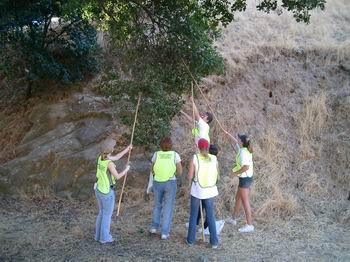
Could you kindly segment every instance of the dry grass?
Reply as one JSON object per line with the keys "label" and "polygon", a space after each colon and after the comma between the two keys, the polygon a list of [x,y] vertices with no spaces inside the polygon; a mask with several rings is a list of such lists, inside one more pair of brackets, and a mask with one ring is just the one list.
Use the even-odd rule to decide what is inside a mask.
{"label": "dry grass", "polygon": [[276,217],[286,218],[295,215],[298,206],[296,198],[292,195],[288,194],[284,195],[281,190],[281,188],[277,185],[278,186],[273,186],[272,191],[273,189],[273,193],[271,198],[266,200],[262,206],[257,210],[257,215],[266,218],[268,218],[270,221],[276,219]]}
{"label": "dry grass", "polygon": [[0,117],[0,160],[0,164],[4,163],[16,157],[17,153],[16,151],[16,147],[21,141],[26,133],[30,128],[32,124],[28,121],[28,117],[31,111],[30,106],[29,109],[25,108],[16,107],[14,108],[8,108],[1,110]]}
{"label": "dry grass", "polygon": [[326,94],[323,92],[316,96],[309,98],[305,99],[304,103],[304,107],[298,119],[299,122],[298,135],[301,144],[305,144],[308,140],[313,140],[320,137],[320,135],[326,131],[326,123],[330,115],[329,108],[326,102],[327,100]]}
{"label": "dry grass", "polygon": [[[253,212],[253,222],[256,227],[256,233],[246,236],[239,235],[236,228],[225,225],[221,238],[222,248],[213,254],[201,242],[193,249],[187,248],[183,243],[186,233],[185,223],[189,215],[189,187],[185,179],[177,194],[173,228],[170,243],[159,243],[159,236],[152,238],[146,233],[152,216],[153,198],[148,201],[144,200],[144,189],[127,187],[121,209],[121,217],[113,216],[112,232],[117,234],[117,245],[103,250],[106,255],[100,256],[102,247],[92,242],[93,226],[97,211],[95,197],[81,204],[68,200],[64,205],[58,202],[47,204],[53,193],[39,188],[36,197],[22,192],[21,198],[32,203],[41,203],[45,205],[25,209],[18,203],[0,218],[16,239],[0,242],[7,255],[20,260],[19,255],[32,260],[74,260],[78,257],[84,260],[125,261],[148,260],[230,260],[299,260],[306,257],[312,260],[348,261],[350,215],[348,205],[349,166],[348,105],[344,99],[342,107],[337,106],[335,97],[343,97],[349,93],[350,75],[340,66],[349,62],[350,38],[349,16],[350,6],[347,0],[328,0],[326,13],[315,11],[310,25],[297,24],[290,15],[264,14],[255,11],[254,6],[257,1],[250,1],[247,13],[237,15],[237,21],[226,29],[218,45],[226,61],[226,72],[224,76],[212,76],[203,81],[211,105],[224,127],[232,133],[248,133],[253,142],[255,171],[251,197]],[[233,208],[238,180],[230,175],[230,170],[236,156],[228,139],[224,137],[217,123],[212,123],[212,139],[219,147],[218,159],[221,167],[221,179],[218,184],[219,196],[216,200],[216,219],[226,219]],[[180,153],[185,167],[184,176],[194,150],[193,139],[190,135],[191,126],[185,123],[180,116],[173,120],[173,139],[176,151]],[[199,95],[196,101],[201,111],[209,110]],[[186,103],[185,111],[191,112],[190,103]],[[244,217],[241,211],[240,225],[244,223]],[[20,210],[15,216],[12,210]],[[22,230],[19,225],[26,225]]]}
{"label": "dry grass", "polygon": [[321,198],[324,197],[328,197],[329,195],[329,188],[330,186],[328,181],[319,175],[315,173],[311,173],[309,177],[306,184],[305,188],[305,192],[315,197]]}
{"label": "dry grass", "polygon": [[[342,208],[338,202],[344,203],[343,191],[334,185],[350,183],[347,168],[349,147],[343,146],[338,148],[338,144],[347,145],[348,124],[344,123],[344,136],[335,133],[328,127],[336,127],[340,122],[335,122],[332,97],[349,92],[349,77],[339,68],[349,60],[350,40],[350,32],[349,21],[350,5],[347,0],[328,0],[326,13],[314,12],[311,25],[297,24],[290,15],[265,14],[255,11],[256,1],[250,1],[247,13],[237,15],[237,21],[224,30],[223,38],[217,44],[226,61],[226,71],[224,76],[212,76],[204,80],[202,86],[208,91],[207,96],[212,107],[225,128],[232,133],[248,133],[253,142],[254,150],[255,178],[251,193],[254,218],[258,230],[267,225],[272,227],[294,217],[299,220],[297,224],[304,223],[309,235],[319,237],[307,223],[303,210],[305,205],[307,209],[316,203],[331,200],[335,195],[339,201],[326,208],[327,219],[332,223],[333,208],[337,210]],[[220,194],[216,202],[216,214],[218,219],[226,218],[232,210],[238,179],[230,177],[230,170],[234,160],[235,154],[227,138],[223,136],[218,124],[214,122],[212,126],[212,139],[219,147],[220,152],[218,157],[221,167],[221,179],[218,186]],[[124,226],[120,231],[123,237],[133,239],[129,235],[136,235],[147,227],[151,217],[153,201],[144,202],[144,189],[126,187],[121,214],[117,221]],[[173,120],[173,139],[175,148],[180,154],[186,170],[189,161],[194,151],[193,138],[189,135],[192,127],[183,121],[180,116]],[[188,216],[189,196],[189,188],[185,182],[178,190],[176,208],[174,216],[179,232]],[[70,230],[69,240],[79,241],[87,237],[83,223],[76,225],[58,221],[57,224],[48,225],[48,233],[57,234],[57,227],[63,235],[66,227]],[[32,196],[23,192],[19,194],[21,199],[44,201],[52,198],[52,191],[38,188],[36,195]],[[10,134],[5,129],[1,129],[0,134],[3,140],[19,141],[23,132],[29,127],[25,123]],[[339,152],[341,172],[337,173],[327,171],[334,165],[328,157]],[[84,210],[84,215],[90,217],[88,223],[92,224],[96,211],[95,200],[93,196],[88,202],[93,208]],[[199,94],[196,101],[201,111],[209,110]],[[349,224],[349,212],[344,211],[340,220],[345,226]],[[10,158],[16,155],[0,144],[4,150],[0,152],[0,162],[5,158],[3,152],[10,154]],[[54,246],[64,245],[66,239],[61,235]],[[326,141],[330,137],[334,143],[326,147]],[[184,111],[192,112],[188,102]],[[40,241],[34,244],[34,248],[39,249]],[[260,243],[266,239],[259,238],[259,230],[257,236]],[[278,242],[285,242],[284,235]],[[289,232],[293,230],[288,226],[285,230]],[[269,254],[258,258],[264,260]],[[302,238],[303,229],[301,234],[295,238]],[[238,245],[242,239],[237,237]],[[27,119],[24,111],[22,118]],[[228,242],[232,236],[226,236]],[[321,152],[327,148],[326,154]],[[229,245],[226,250],[233,249]],[[159,242],[155,246],[159,249]],[[275,246],[275,242],[268,245]]]}

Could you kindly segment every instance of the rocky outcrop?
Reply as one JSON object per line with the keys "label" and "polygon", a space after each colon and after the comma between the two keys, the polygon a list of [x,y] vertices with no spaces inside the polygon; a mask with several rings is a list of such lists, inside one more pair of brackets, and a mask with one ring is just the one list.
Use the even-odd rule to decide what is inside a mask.
{"label": "rocky outcrop", "polygon": [[[17,154],[16,158],[0,166],[0,189],[2,193],[28,192],[32,193],[45,189],[53,190],[55,194],[77,198],[85,198],[92,194],[92,187],[95,180],[95,172],[96,158],[99,152],[99,146],[102,141],[109,136],[119,139],[123,133],[129,132],[128,128],[114,121],[121,107],[115,108],[110,105],[106,98],[100,97],[87,91],[82,92],[74,94],[68,98],[56,103],[48,103],[42,102],[34,107],[29,117],[32,126],[16,149]],[[140,173],[147,173],[149,165],[142,153],[135,159],[138,167],[136,171]],[[132,177],[135,171],[131,171],[128,183],[140,184],[141,183]],[[121,161],[117,166],[121,170],[125,162]],[[114,131],[118,129],[118,134]]]}

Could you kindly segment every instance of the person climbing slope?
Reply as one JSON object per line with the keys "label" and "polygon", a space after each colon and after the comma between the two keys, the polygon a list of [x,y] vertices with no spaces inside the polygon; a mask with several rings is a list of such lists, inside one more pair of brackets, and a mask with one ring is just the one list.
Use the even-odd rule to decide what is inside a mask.
{"label": "person climbing slope", "polygon": [[[173,145],[171,139],[166,137],[161,140],[160,146],[161,150],[154,153],[152,160],[152,164],[151,169],[154,177],[153,179],[154,204],[152,221],[150,231],[152,234],[156,233],[161,224],[162,225],[161,232],[161,239],[164,240],[168,239],[171,226],[171,223],[174,209],[177,186],[176,181],[176,175],[182,175],[182,169],[181,160],[178,153],[172,150]],[[162,220],[160,219],[162,214]]]}
{"label": "person climbing slope", "polygon": [[234,225],[238,224],[236,220],[239,216],[241,203],[243,203],[243,206],[246,218],[246,225],[238,230],[239,232],[244,233],[254,232],[254,227],[252,224],[252,217],[249,196],[250,190],[253,180],[253,149],[250,140],[247,135],[238,135],[238,140],[226,131],[225,132],[235,143],[235,147],[237,148],[236,161],[234,168],[232,169],[233,175],[239,177],[239,184],[238,189],[236,195],[236,199],[232,218],[229,219],[228,222]]}
{"label": "person climbing slope", "polygon": [[194,101],[193,97],[191,97],[192,106],[193,106],[194,119],[188,115],[188,114],[181,110],[180,112],[186,117],[188,121],[192,124],[195,119],[195,127],[192,131],[192,133],[195,137],[195,142],[197,146],[199,140],[202,138],[206,140],[210,143],[210,128],[209,124],[212,122],[213,118],[212,114],[210,112],[206,112],[202,114],[200,114]]}
{"label": "person climbing slope", "polygon": [[108,243],[114,242],[114,240],[110,233],[110,226],[112,215],[114,209],[115,197],[116,181],[125,175],[130,170],[130,165],[127,165],[122,172],[118,173],[112,160],[118,160],[122,157],[128,152],[132,149],[132,145],[130,145],[117,155],[113,156],[110,154],[114,151],[115,141],[111,139],[107,139],[103,144],[101,148],[101,153],[98,158],[97,163],[97,168],[96,175],[97,181],[94,186],[95,192],[96,197],[98,202],[99,211],[98,215],[96,219],[95,236],[95,240],[103,244]]}

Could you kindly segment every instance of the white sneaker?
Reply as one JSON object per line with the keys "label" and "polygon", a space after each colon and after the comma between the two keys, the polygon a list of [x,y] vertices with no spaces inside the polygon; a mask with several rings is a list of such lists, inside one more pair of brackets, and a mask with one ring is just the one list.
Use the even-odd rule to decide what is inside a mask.
{"label": "white sneaker", "polygon": [[254,226],[252,225],[248,225],[248,224],[238,230],[240,233],[247,233],[255,231],[254,230]]}
{"label": "white sneaker", "polygon": [[167,240],[169,236],[169,235],[162,234],[161,236],[161,240]]}
{"label": "white sneaker", "polygon": [[148,231],[152,234],[153,234],[157,233],[157,229],[153,228],[152,228]]}
{"label": "white sneaker", "polygon": [[235,219],[231,218],[230,218],[226,221],[229,223],[233,225],[237,225],[237,221]]}

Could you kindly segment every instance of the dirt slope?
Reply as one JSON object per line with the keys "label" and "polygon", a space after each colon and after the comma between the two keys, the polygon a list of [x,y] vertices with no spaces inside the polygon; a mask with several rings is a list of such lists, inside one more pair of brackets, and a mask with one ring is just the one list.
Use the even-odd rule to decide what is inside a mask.
{"label": "dirt slope", "polygon": [[[205,91],[211,105],[223,125],[234,134],[244,132],[250,135],[254,144],[255,180],[251,194],[256,233],[244,236],[239,235],[236,228],[225,225],[219,250],[213,251],[200,242],[192,249],[183,244],[186,233],[184,225],[188,218],[189,199],[187,183],[181,177],[171,239],[167,242],[162,242],[156,237],[149,236],[147,230],[151,217],[152,201],[147,202],[143,199],[144,185],[148,175],[146,171],[148,153],[138,152],[135,158],[140,167],[137,182],[127,187],[121,218],[113,217],[112,231],[118,238],[116,245],[100,246],[92,240],[94,221],[97,212],[95,201],[87,179],[84,194],[92,196],[88,201],[58,200],[42,191],[32,195],[21,194],[22,201],[5,198],[1,199],[0,232],[0,261],[22,260],[125,261],[151,261],[155,260],[176,261],[296,261],[350,261],[350,203],[349,199],[350,177],[350,30],[349,23],[350,3],[346,0],[329,0],[326,13],[314,12],[311,25],[297,24],[288,14],[262,14],[252,9],[256,1],[251,1],[247,13],[237,15],[237,21],[224,30],[223,37],[217,44],[226,60],[226,75],[208,77],[201,85]],[[223,219],[228,217],[233,205],[233,197],[238,181],[229,177],[229,171],[235,155],[215,123],[212,128],[212,140],[219,145],[219,159],[222,171],[219,186],[220,195],[216,202],[217,218]],[[194,150],[189,128],[181,118],[177,117],[173,122],[173,137],[176,147],[186,166]],[[200,95],[197,100],[202,110],[208,109]],[[22,125],[23,130],[31,129],[33,125]],[[239,225],[244,223],[242,213]],[[188,103],[184,109],[191,111]],[[101,110],[112,110],[103,106]]]}

